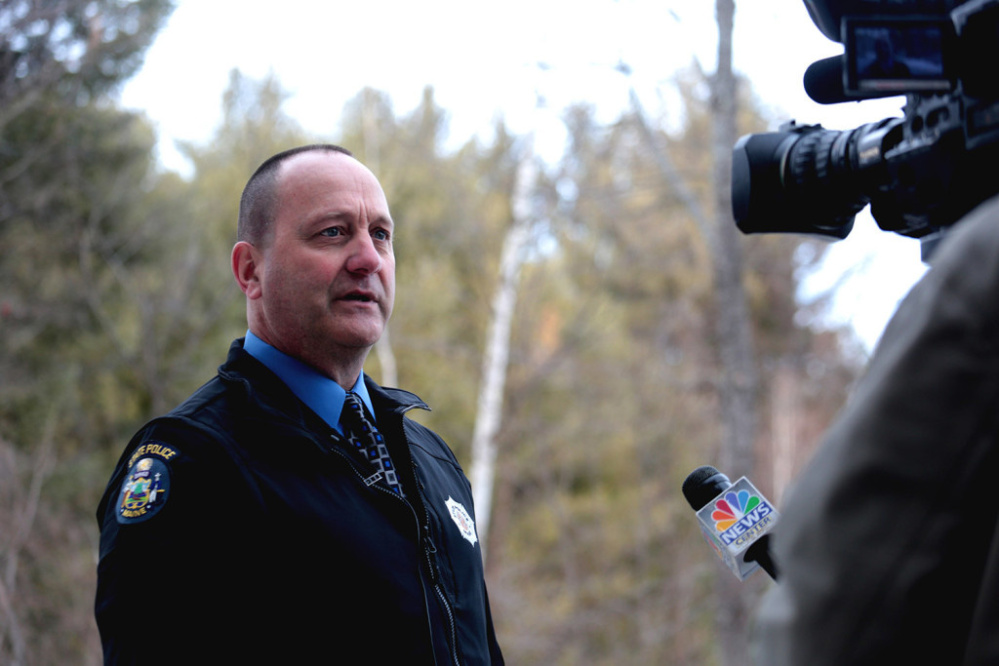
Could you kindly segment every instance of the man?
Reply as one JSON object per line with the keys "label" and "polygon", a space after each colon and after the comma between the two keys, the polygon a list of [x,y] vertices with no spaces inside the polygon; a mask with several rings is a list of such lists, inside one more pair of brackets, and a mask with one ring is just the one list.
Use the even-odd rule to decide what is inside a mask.
{"label": "man", "polygon": [[993,197],[963,219],[935,251],[932,268],[910,292],[890,322],[853,397],[788,498],[773,543],[781,577],[765,599],[757,622],[758,662],[761,666],[900,664],[999,664],[999,508],[994,489],[999,467],[999,199]]}
{"label": "man", "polygon": [[379,387],[361,371],[365,358],[386,327],[394,302],[393,220],[377,178],[342,148],[318,144],[287,151],[265,161],[250,179],[242,196],[231,270],[246,296],[249,332],[234,343],[217,376],[169,414],[144,426],[126,448],[98,509],[101,537],[96,613],[107,664],[252,663],[346,663],[465,664],[503,663],[490,616],[469,484],[451,451],[437,435],[404,416],[406,411],[427,406],[411,393]]}

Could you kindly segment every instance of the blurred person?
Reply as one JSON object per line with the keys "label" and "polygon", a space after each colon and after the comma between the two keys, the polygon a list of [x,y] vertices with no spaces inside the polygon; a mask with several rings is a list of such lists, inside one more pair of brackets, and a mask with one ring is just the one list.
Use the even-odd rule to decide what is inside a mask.
{"label": "blurred person", "polygon": [[999,664],[999,506],[993,485],[999,476],[999,197],[982,204],[954,227],[935,252],[930,270],[902,302],[887,327],[859,385],[812,460],[786,497],[779,526],[771,542],[782,577],[766,596],[757,616],[754,645],[759,666],[873,664],[893,663],[946,665]]}
{"label": "blurred person", "polygon": [[900,60],[896,59],[891,39],[886,33],[876,38],[874,45],[875,58],[863,73],[865,77],[881,79],[907,79],[910,75],[909,67]]}
{"label": "blurred person", "polygon": [[469,483],[450,449],[438,435],[404,416],[409,409],[428,407],[412,393],[378,386],[362,369],[368,353],[384,331],[392,311],[395,292],[394,225],[384,193],[375,176],[343,147],[313,144],[284,152],[265,161],[250,178],[241,197],[236,243],[231,256],[232,271],[246,298],[248,332],[233,343],[219,373],[169,414],[146,423],[126,446],[96,513],[101,529],[96,612],[106,664],[248,663],[307,663],[502,664],[487,596]]}

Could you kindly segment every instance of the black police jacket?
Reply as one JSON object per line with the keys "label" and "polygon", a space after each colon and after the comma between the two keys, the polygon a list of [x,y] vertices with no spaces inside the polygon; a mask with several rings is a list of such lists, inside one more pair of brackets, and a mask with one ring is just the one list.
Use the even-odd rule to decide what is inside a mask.
{"label": "black police jacket", "polygon": [[168,415],[151,421],[134,436],[120,460],[97,511],[101,534],[96,613],[107,664],[288,663],[494,664],[503,662],[493,631],[469,483],[450,449],[435,433],[404,416],[409,409],[427,406],[412,394],[367,383],[378,420],[407,489],[406,500],[364,479],[371,473],[354,459],[334,430],[296,398],[276,376],[242,349],[242,340],[235,341],[219,374]]}

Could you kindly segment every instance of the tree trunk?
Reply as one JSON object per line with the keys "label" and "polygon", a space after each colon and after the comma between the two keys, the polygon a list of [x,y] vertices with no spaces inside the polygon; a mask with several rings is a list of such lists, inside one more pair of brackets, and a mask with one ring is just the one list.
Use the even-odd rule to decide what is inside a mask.
{"label": "tree trunk", "polygon": [[[717,385],[721,412],[722,428],[718,459],[710,462],[733,479],[754,473],[755,408],[757,385],[752,336],[752,326],[743,286],[741,243],[731,212],[731,173],[732,151],[736,138],[736,83],[732,67],[732,41],[735,7],[734,0],[716,0],[716,16],[719,36],[717,70],[710,80],[711,97],[713,214],[709,218],[694,193],[681,178],[668,153],[658,148],[658,143],[646,123],[636,95],[631,96],[639,129],[653,153],[660,172],[687,208],[705,239],[712,258],[715,322],[720,376]],[[722,648],[723,664],[744,664],[748,651],[748,619],[752,586],[741,583],[733,576],[722,574],[717,580],[716,629]]]}
{"label": "tree trunk", "polygon": [[492,304],[492,315],[484,356],[476,419],[472,442],[472,459],[470,473],[480,546],[485,561],[495,475],[496,446],[495,439],[502,419],[503,395],[508,364],[512,323],[518,288],[523,249],[527,242],[531,220],[530,196],[535,183],[535,166],[529,152],[519,169],[512,202],[513,222],[505,237],[500,261],[498,286]]}
{"label": "tree trunk", "polygon": [[[752,327],[743,285],[741,242],[731,215],[731,175],[732,151],[736,138],[736,83],[732,67],[732,41],[735,7],[734,0],[716,0],[716,18],[718,26],[718,46],[717,69],[711,80],[712,147],[715,250],[713,271],[716,315],[715,319],[720,363],[723,375],[720,388],[723,428],[718,467],[734,479],[754,472],[755,409],[757,379],[753,354]],[[733,576],[723,576],[717,587],[719,612],[717,625],[725,664],[744,664],[748,652],[748,633],[751,587],[738,582]]]}

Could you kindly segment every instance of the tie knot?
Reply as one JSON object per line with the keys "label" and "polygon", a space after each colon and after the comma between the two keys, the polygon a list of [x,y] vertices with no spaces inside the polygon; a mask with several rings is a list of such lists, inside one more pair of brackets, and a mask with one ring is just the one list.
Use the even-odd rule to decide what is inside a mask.
{"label": "tie knot", "polygon": [[357,394],[352,392],[347,392],[341,415],[341,421],[353,429],[361,424],[363,432],[370,431],[372,425],[365,412],[364,406],[361,400]]}
{"label": "tie knot", "polygon": [[353,392],[346,392],[345,399],[345,403],[347,406],[356,410],[360,409],[362,406],[362,402],[357,394]]}

